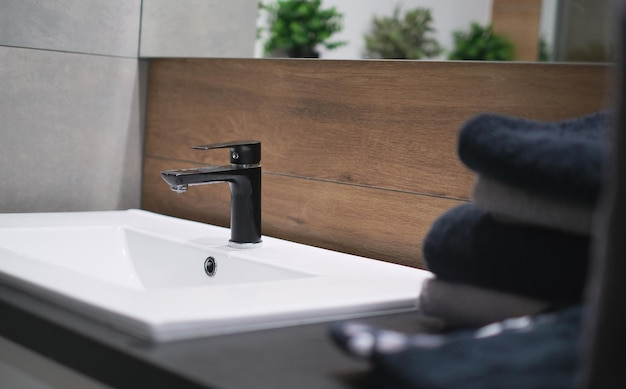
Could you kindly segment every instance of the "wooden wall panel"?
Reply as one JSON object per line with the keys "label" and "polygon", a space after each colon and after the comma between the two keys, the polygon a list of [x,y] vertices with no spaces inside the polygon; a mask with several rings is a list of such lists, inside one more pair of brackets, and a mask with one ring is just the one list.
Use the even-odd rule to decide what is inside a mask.
{"label": "wooden wall panel", "polygon": [[[459,200],[422,196],[400,192],[392,192],[375,188],[307,179],[298,179],[288,176],[265,173],[263,177],[263,234],[316,246],[416,267],[424,267],[421,255],[422,240],[434,220],[446,210],[464,202]],[[161,213],[224,226],[229,226],[230,200],[228,185],[210,185],[194,187],[182,194],[175,193],[162,181],[158,172],[166,169],[191,167],[195,164],[147,157],[145,161],[144,189],[150,196],[144,196],[144,208]]]}
{"label": "wooden wall panel", "polygon": [[144,175],[143,209],[227,226],[230,202],[227,185],[193,188],[183,195],[172,194],[157,174],[162,170],[227,162],[227,151],[193,151],[186,146],[238,139],[257,139],[262,142],[263,188],[263,229],[265,234],[394,262],[422,266],[421,242],[432,221],[446,209],[468,200],[474,176],[457,160],[456,137],[462,123],[477,113],[491,111],[545,120],[555,120],[584,114],[604,108],[607,67],[600,65],[499,64],[462,62],[274,60],[230,59],[158,59],[150,64]]}
{"label": "wooden wall panel", "polygon": [[515,60],[520,61],[538,61],[539,34],[542,0],[493,0],[492,7],[492,20],[494,32],[505,35],[511,39],[515,46]]}
{"label": "wooden wall panel", "polygon": [[151,63],[147,123],[146,152],[152,155],[210,163],[225,159],[219,154],[188,150],[187,145],[230,139],[253,138],[263,141],[263,164],[265,171],[459,198],[467,198],[472,177],[456,159],[456,137],[459,126],[471,116],[484,111],[493,111],[543,119],[559,119],[599,109],[603,103],[605,66],[498,64],[472,63],[263,60],[156,60]]}

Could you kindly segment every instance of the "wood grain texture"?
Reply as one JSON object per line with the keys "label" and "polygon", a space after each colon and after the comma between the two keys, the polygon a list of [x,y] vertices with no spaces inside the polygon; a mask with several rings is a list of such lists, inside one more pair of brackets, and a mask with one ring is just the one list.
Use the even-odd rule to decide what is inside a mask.
{"label": "wood grain texture", "polygon": [[575,116],[603,108],[605,66],[464,63],[265,60],[158,60],[151,62],[147,121],[146,154],[207,163],[223,161],[224,155],[189,150],[186,146],[235,139],[260,139],[263,144],[263,166],[266,171],[455,198],[467,198],[472,176],[459,162],[456,155],[456,133],[463,122],[479,112],[490,111],[548,120]]}
{"label": "wood grain texture", "polygon": [[493,0],[492,7],[492,20],[494,32],[505,35],[510,38],[515,46],[515,60],[520,61],[538,61],[538,55],[540,23],[542,0]]}
{"label": "wood grain texture", "polygon": [[[425,267],[421,252],[423,239],[433,221],[445,211],[464,202],[459,200],[432,197],[359,186],[321,181],[264,173],[262,201],[263,234],[330,249],[416,267]],[[182,194],[173,193],[160,177],[159,172],[166,169],[193,167],[193,164],[147,157],[145,163],[143,207],[151,211],[224,226],[229,226],[230,206],[230,197],[228,185],[210,185],[194,187]]]}
{"label": "wood grain texture", "polygon": [[264,60],[228,59],[160,59],[151,61],[146,121],[147,125],[142,208],[171,215],[228,226],[230,200],[227,185],[215,185],[192,189],[182,195],[172,193],[158,175],[161,170],[225,163],[228,159],[227,151],[193,151],[187,146],[238,139],[257,139],[262,142],[263,188],[263,233],[268,235],[388,261],[422,267],[421,243],[433,220],[447,209],[468,200],[473,182],[473,174],[458,161],[456,150],[457,133],[464,121],[481,112],[490,111],[536,119],[557,120],[585,114],[604,108],[607,65],[549,65],[513,63],[503,64],[460,62]]}

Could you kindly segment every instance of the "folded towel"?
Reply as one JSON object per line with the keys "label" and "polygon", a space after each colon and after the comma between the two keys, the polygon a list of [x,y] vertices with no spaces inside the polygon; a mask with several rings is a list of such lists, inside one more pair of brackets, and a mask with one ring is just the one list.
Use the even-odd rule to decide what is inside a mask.
{"label": "folded towel", "polygon": [[542,300],[558,302],[577,301],[581,299],[586,279],[589,254],[590,237],[545,228],[497,221],[489,214],[470,202],[451,209],[438,218],[432,225],[423,243],[423,254],[427,266],[439,279],[473,285],[522,295]]}
{"label": "folded towel", "polygon": [[334,324],[330,330],[331,337],[338,346],[349,355],[369,361],[373,368],[373,375],[378,387],[386,388],[469,389],[529,389],[574,389],[579,347],[580,325],[584,310],[577,306],[556,313],[512,319],[486,326],[474,331],[466,330],[454,331],[448,334],[407,334],[376,328],[357,322],[343,322]]}
{"label": "folded towel", "polygon": [[477,327],[509,318],[527,315],[534,315],[547,310],[552,305],[548,302],[529,298],[522,296],[455,282],[451,282],[432,277],[424,282],[418,301],[418,308],[422,314],[442,320],[447,327]]}
{"label": "folded towel", "polygon": [[473,170],[519,188],[588,204],[592,204],[596,201],[607,157],[607,131],[611,124],[611,115],[607,112],[599,112],[587,116],[554,123],[535,121],[495,114],[482,114],[468,121],[460,130],[458,146],[460,160]]}
{"label": "folded towel", "polygon": [[478,173],[472,195],[472,200],[479,208],[490,213],[495,217],[502,220],[510,219],[510,221],[558,229],[575,233],[589,235],[591,230],[593,207],[570,201],[562,200],[524,189],[517,188],[484,175]]}

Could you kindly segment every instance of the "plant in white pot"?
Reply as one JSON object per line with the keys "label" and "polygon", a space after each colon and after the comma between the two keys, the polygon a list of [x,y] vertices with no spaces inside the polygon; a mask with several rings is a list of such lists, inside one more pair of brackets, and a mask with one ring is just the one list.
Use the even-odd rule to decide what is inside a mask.
{"label": "plant in white pot", "polygon": [[342,21],[343,15],[337,11],[336,7],[322,8],[321,0],[277,0],[276,2],[267,4],[259,3],[260,9],[266,11],[268,15],[269,25],[268,29],[269,38],[265,43],[265,53],[271,55],[278,53],[285,53],[288,57],[299,58],[319,58],[318,46],[331,50],[347,43],[343,41],[330,41],[331,36],[342,30]]}

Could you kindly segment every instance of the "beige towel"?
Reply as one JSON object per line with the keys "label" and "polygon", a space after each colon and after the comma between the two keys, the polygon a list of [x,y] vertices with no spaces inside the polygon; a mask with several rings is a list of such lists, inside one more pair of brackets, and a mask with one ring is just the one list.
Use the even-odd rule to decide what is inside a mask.
{"label": "beige towel", "polygon": [[442,320],[449,327],[476,327],[515,317],[537,314],[551,307],[549,302],[537,300],[518,295],[470,285],[431,278],[424,282],[422,291],[418,299],[418,308],[422,314]]}
{"label": "beige towel", "polygon": [[473,202],[480,208],[503,220],[514,221],[521,223],[547,227],[580,234],[589,235],[591,228],[593,211],[592,207],[555,198],[510,186],[495,179],[478,174],[472,195]]}

